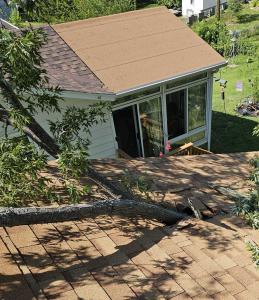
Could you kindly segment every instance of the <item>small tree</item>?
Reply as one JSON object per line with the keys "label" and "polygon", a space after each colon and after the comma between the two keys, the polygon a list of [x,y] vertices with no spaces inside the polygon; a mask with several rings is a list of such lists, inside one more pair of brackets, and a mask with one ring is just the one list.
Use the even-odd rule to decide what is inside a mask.
{"label": "small tree", "polygon": [[228,7],[230,11],[234,14],[235,14],[239,13],[242,9],[242,4],[240,0],[228,0]]}
{"label": "small tree", "polygon": [[[77,108],[73,106],[67,107],[62,113],[60,107],[62,100],[59,87],[50,86],[46,70],[42,68],[42,58],[39,50],[46,41],[46,37],[43,31],[30,29],[18,32],[0,29],[0,122],[4,126],[5,138],[0,138],[0,169],[4,172],[0,173],[0,197],[7,205],[17,203],[26,199],[32,199],[34,195],[33,188],[38,192],[38,197],[45,197],[49,194],[46,180],[40,179],[39,172],[46,167],[46,155],[40,149],[58,159],[60,170],[64,176],[64,184],[68,191],[74,192],[69,181],[69,177],[77,178],[86,171],[90,131],[91,126],[105,120],[107,104],[101,103],[83,108]],[[60,119],[53,121],[49,120],[50,126],[50,133],[45,130],[38,121],[39,114],[44,113],[48,114],[52,112],[60,112]],[[11,126],[18,137],[19,143],[11,138],[8,133]],[[79,134],[84,130],[84,138]]]}

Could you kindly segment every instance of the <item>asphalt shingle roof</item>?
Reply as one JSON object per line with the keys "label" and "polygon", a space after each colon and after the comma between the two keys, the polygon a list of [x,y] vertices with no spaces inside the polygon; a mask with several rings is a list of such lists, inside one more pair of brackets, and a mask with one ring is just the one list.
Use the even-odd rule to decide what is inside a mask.
{"label": "asphalt shingle roof", "polygon": [[47,34],[47,43],[43,47],[41,51],[44,61],[43,67],[47,70],[50,80],[50,84],[55,85],[59,85],[63,90],[83,92],[96,93],[109,93],[108,89],[106,89],[104,85],[94,74],[88,67],[61,38],[50,26],[46,26],[42,28]]}

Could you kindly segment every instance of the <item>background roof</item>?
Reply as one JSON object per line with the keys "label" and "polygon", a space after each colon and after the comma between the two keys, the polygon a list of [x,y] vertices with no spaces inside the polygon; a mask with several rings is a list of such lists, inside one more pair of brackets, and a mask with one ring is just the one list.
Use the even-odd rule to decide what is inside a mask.
{"label": "background roof", "polygon": [[155,8],[90,19],[55,25],[51,26],[105,85],[108,89],[114,92],[120,92],[177,76],[224,63],[224,59],[180,20],[164,7]]}

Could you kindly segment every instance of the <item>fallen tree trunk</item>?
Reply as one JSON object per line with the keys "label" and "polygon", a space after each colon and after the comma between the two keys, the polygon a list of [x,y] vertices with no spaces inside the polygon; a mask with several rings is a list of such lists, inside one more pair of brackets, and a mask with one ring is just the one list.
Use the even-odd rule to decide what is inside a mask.
{"label": "fallen tree trunk", "polygon": [[90,204],[83,204],[62,206],[54,208],[50,207],[36,207],[14,208],[0,208],[0,226],[10,226],[57,222],[76,220],[89,217],[93,217],[105,214],[111,214],[129,217],[142,217],[154,219],[168,224],[172,224],[186,217],[186,215],[151,204],[132,200],[106,200],[104,201],[100,201]]}

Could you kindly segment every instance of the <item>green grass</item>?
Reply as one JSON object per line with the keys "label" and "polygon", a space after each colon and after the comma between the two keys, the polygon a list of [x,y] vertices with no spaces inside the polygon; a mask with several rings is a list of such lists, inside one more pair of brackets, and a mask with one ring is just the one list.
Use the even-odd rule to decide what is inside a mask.
{"label": "green grass", "polygon": [[[248,79],[252,79],[257,76],[259,77],[259,35],[249,38],[252,42],[258,45],[257,53],[254,53],[253,62],[247,65],[247,56],[239,55],[229,60],[229,65],[238,65],[234,68],[226,67],[216,74],[215,77],[224,79],[228,81],[225,91],[225,101],[226,111],[225,113],[224,102],[221,98],[221,90],[218,82],[214,82],[213,101],[212,137],[212,151],[216,153],[224,153],[259,150],[259,138],[252,135],[253,128],[259,123],[259,117],[243,117],[238,115],[234,110],[236,106],[245,98],[251,94],[251,88]],[[231,17],[230,13],[226,12],[223,16],[223,20],[227,23],[231,29],[244,29],[249,28],[259,23],[259,11],[252,10],[247,4],[240,15],[239,19]],[[237,81],[243,81],[243,92],[236,91],[235,85]]]}

